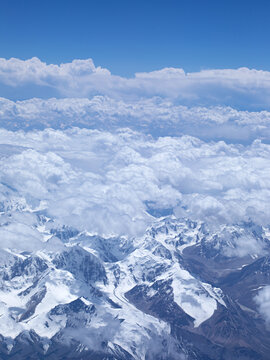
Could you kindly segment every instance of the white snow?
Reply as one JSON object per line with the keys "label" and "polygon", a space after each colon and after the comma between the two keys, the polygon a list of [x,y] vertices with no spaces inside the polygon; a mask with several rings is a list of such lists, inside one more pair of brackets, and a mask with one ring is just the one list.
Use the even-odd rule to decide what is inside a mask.
{"label": "white snow", "polygon": [[177,264],[173,266],[173,270],[170,275],[172,278],[172,286],[174,294],[174,301],[189,315],[194,319],[194,326],[197,327],[203,322],[211,317],[217,308],[217,303],[215,298],[210,296],[208,292],[201,283],[190,275],[186,270],[180,269]]}

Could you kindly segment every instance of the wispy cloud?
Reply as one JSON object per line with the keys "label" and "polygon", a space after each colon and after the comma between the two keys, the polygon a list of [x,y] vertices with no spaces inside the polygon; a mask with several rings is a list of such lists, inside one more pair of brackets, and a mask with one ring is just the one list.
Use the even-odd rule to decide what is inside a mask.
{"label": "wispy cloud", "polygon": [[263,287],[255,297],[254,299],[257,304],[259,312],[265,320],[268,326],[270,326],[270,285]]}

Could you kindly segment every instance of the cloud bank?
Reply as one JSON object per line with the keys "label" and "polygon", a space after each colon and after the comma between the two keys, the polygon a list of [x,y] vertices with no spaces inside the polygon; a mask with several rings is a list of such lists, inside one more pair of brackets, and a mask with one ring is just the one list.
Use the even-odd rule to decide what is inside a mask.
{"label": "cloud bank", "polygon": [[57,129],[75,126],[83,128],[110,130],[126,127],[156,136],[180,136],[184,134],[199,137],[204,140],[224,140],[230,142],[252,143],[255,139],[259,139],[270,142],[270,112],[266,111],[255,112],[241,111],[228,107],[219,106],[211,107],[201,107],[197,106],[191,107],[176,104],[172,101],[158,97],[147,99],[141,99],[134,102],[114,99],[106,96],[95,96],[90,99],[67,98],[61,99],[52,98],[47,100],[35,98],[23,101],[13,101],[0,97],[0,126],[11,130],[22,129],[26,130],[43,129],[50,127]]}
{"label": "cloud bank", "polygon": [[133,78],[125,78],[111,74],[109,70],[94,66],[92,59],[78,60],[59,65],[47,64],[36,58],[25,60],[12,58],[8,60],[1,58],[0,63],[0,111],[0,127],[12,130],[23,129],[23,130],[44,129],[50,127],[57,129],[75,127],[112,131],[125,127],[154,136],[175,136],[190,135],[206,141],[213,140],[222,140],[233,143],[251,143],[257,139],[270,142],[270,81],[270,72],[246,69],[203,70],[196,73],[185,73],[183,69],[167,68],[147,73],[136,73]]}
{"label": "cloud bank", "polygon": [[[191,136],[154,138],[126,129],[112,133],[103,131],[73,128],[64,131],[48,129],[41,131],[29,132],[0,130],[0,142],[5,145],[0,146],[1,186],[1,209],[14,209],[41,209],[62,224],[106,236],[116,235],[137,236],[143,233],[148,225],[153,221],[150,210],[169,210],[178,217],[186,217],[215,224],[228,224],[250,220],[260,224],[268,224],[270,213],[269,205],[270,197],[269,161],[270,155],[270,145],[255,140],[251,145],[229,145],[222,141],[207,143]],[[17,224],[27,220],[16,219]]]}
{"label": "cloud bank", "polygon": [[22,100],[34,97],[48,98],[55,97],[61,98],[66,97],[81,98],[102,95],[117,99],[137,100],[143,98],[159,97],[172,99],[185,105],[192,106],[196,105],[203,106],[221,105],[252,109],[269,109],[270,91],[270,72],[266,71],[244,68],[235,69],[205,70],[188,74],[181,68],[167,68],[146,73],[136,73],[131,79],[111,74],[109,70],[95,66],[92,59],[80,60],[74,60],[70,63],[58,65],[45,63],[37,58],[22,60],[14,58],[8,59],[0,58],[0,94],[4,97],[16,100]]}

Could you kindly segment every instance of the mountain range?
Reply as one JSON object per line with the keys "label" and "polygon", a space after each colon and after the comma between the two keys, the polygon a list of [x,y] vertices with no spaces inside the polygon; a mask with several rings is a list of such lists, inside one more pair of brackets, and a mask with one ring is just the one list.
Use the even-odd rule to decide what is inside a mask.
{"label": "mountain range", "polygon": [[[115,359],[119,360],[134,359],[184,359],[197,360],[269,359],[270,345],[270,333],[267,322],[259,308],[258,297],[270,283],[270,229],[249,221],[228,225],[196,221],[186,218],[177,218],[173,215],[153,216],[153,221],[142,236],[103,237],[70,227],[60,225],[40,209],[30,213],[35,219],[33,227],[43,237],[43,247],[36,249],[21,250],[14,248],[1,248],[0,303],[0,359]],[[1,209],[6,218],[1,227],[9,226],[13,221],[8,209]],[[245,251],[248,243],[254,244],[254,252]],[[28,211],[18,208],[16,212]]]}

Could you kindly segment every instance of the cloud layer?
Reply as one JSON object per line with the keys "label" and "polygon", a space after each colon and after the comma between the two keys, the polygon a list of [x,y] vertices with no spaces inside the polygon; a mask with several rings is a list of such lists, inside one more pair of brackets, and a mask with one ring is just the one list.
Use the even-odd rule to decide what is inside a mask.
{"label": "cloud layer", "polygon": [[[268,224],[269,220],[270,183],[269,174],[270,146],[257,141],[248,146],[240,145],[229,145],[223,142],[215,142],[207,143],[193,137],[185,136],[177,138],[165,137],[156,139],[130,130],[122,130],[115,133],[74,128],[65,131],[48,129],[37,132],[10,132],[6,130],[0,130],[0,142],[5,145],[0,146],[1,186],[1,207],[7,209],[19,207],[29,209],[42,209],[61,224],[107,236],[115,235],[139,236],[153,220],[151,210],[162,212],[168,209],[177,216],[182,216],[218,224],[229,224],[250,219],[259,224]],[[34,232],[31,237],[36,237]]]}
{"label": "cloud layer", "polygon": [[[202,220],[214,224],[228,224],[249,220],[261,224],[269,224],[270,183],[269,179],[270,135],[269,86],[270,72],[245,69],[206,70],[195,73],[185,73],[183,69],[168,68],[148,73],[138,73],[131,79],[113,75],[106,69],[96,67],[91,59],[79,60],[59,65],[48,65],[36,58],[28,60],[10,59],[0,59],[0,104],[0,161],[1,171],[0,204],[4,211],[25,210],[41,209],[61,224],[107,236],[116,235],[139,236],[153,220],[152,215],[172,213],[176,216]],[[33,224],[32,218],[16,215],[13,222],[4,214],[1,231],[3,244],[14,246],[24,228]],[[41,240],[37,232],[32,229],[27,236],[37,249]],[[258,245],[250,244],[250,253]]]}
{"label": "cloud layer", "polygon": [[133,101],[118,100],[105,96],[95,96],[90,99],[68,98],[60,99],[52,98],[47,100],[35,98],[23,101],[14,102],[4,98],[0,98],[0,126],[11,130],[22,129],[26,130],[37,129],[43,129],[49,127],[56,128],[67,128],[73,126],[111,131],[118,128],[126,127],[156,136],[172,135],[177,136],[185,134],[198,137],[204,140],[224,140],[230,142],[240,142],[249,143],[256,139],[270,141],[270,112],[266,111],[255,112],[239,111],[232,108],[219,106],[213,107],[201,107],[197,106],[191,107],[176,104],[172,101],[158,97]]}
{"label": "cloud layer", "polygon": [[7,98],[20,100],[35,97],[49,98],[54,97],[91,97],[95,95],[103,95],[118,99],[132,99],[149,98],[157,96],[172,99],[186,105],[198,105],[202,106],[217,105],[222,105],[252,109],[269,109],[270,91],[270,72],[246,68],[213,70],[203,70],[199,72],[187,73],[181,68],[167,68],[147,73],[136,73],[133,78],[126,78],[110,74],[109,70],[100,67],[96,67],[91,59],[81,60],[75,60],[61,65],[47,64],[36,58],[22,60],[14,58],[8,59],[0,58],[0,94]]}

